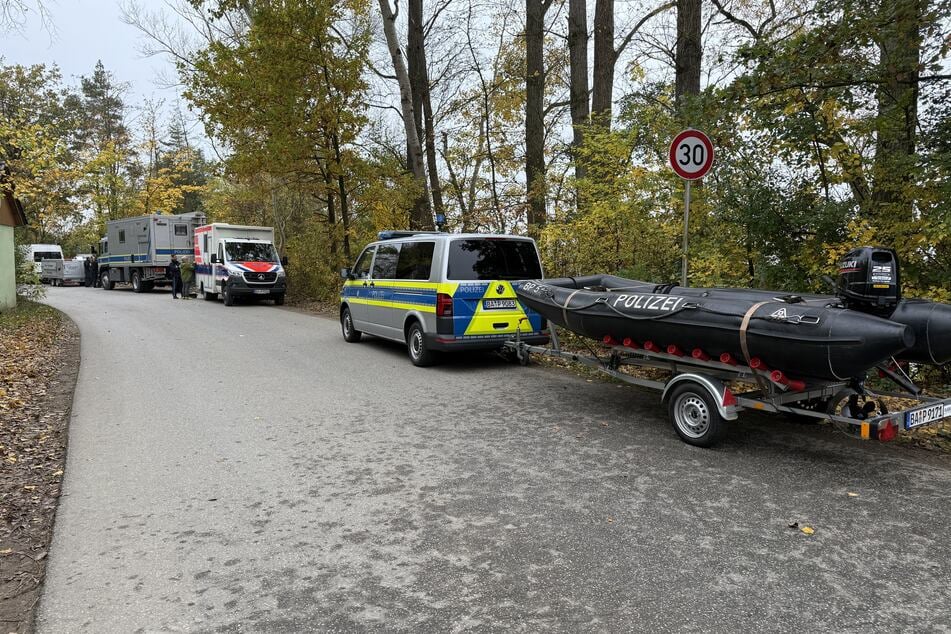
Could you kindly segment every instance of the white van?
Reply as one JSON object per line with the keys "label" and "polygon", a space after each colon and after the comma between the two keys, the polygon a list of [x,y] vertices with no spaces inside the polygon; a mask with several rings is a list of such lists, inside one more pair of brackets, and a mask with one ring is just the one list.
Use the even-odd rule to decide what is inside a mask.
{"label": "white van", "polygon": [[58,244],[28,244],[21,247],[24,253],[25,259],[34,263],[34,267],[37,274],[42,274],[42,261],[47,259],[60,260],[64,260],[62,248]]}

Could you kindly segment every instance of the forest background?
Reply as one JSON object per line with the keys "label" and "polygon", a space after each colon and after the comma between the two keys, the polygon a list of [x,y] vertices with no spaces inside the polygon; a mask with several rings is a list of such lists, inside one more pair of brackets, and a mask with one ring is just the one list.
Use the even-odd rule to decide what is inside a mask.
{"label": "forest background", "polygon": [[[431,229],[436,214],[445,214],[447,231],[516,232],[537,238],[548,276],[610,272],[663,283],[679,279],[684,184],[667,166],[668,145],[679,129],[701,128],[713,139],[717,153],[714,169],[691,193],[691,284],[818,291],[840,255],[856,245],[884,245],[899,250],[906,294],[949,301],[951,273],[951,0],[197,0],[171,0],[160,6],[127,0],[122,6],[126,22],[140,31],[145,54],[168,56],[175,64],[182,103],[130,103],[123,82],[100,64],[71,86],[56,67],[0,64],[0,156],[31,219],[19,242],[60,242],[69,254],[90,251],[110,219],[153,213],[205,212],[210,220],[274,226],[280,252],[289,256],[292,293],[299,298],[331,299],[339,288],[338,269],[349,264],[379,229]],[[0,28],[14,29],[26,0],[0,0]]]}

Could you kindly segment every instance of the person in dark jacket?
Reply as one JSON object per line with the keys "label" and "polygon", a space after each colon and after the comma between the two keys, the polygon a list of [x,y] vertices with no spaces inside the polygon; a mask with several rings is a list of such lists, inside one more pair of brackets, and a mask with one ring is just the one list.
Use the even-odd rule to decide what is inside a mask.
{"label": "person in dark jacket", "polygon": [[167,268],[167,272],[172,281],[172,295],[173,299],[180,297],[178,296],[184,297],[182,289],[183,285],[181,271],[181,267],[176,255],[172,254]]}
{"label": "person in dark jacket", "polygon": [[93,254],[90,259],[91,259],[91,265],[92,286],[95,288],[101,288],[101,280],[99,270],[99,265],[97,256]]}
{"label": "person in dark jacket", "polygon": [[84,283],[85,287],[93,287],[93,281],[92,264],[89,258],[85,258],[83,261],[84,273]]}

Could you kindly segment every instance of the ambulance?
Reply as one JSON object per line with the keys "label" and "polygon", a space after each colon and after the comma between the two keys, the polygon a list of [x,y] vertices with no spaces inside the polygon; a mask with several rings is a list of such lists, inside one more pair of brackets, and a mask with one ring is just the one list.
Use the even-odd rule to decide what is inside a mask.
{"label": "ambulance", "polygon": [[274,228],[214,223],[195,228],[194,252],[195,272],[195,286],[199,296],[207,300],[216,300],[220,294],[226,306],[233,306],[237,298],[256,298],[273,300],[276,306],[285,302],[286,286],[285,259],[280,259],[274,245]]}
{"label": "ambulance", "polygon": [[542,345],[549,341],[548,325],[542,316],[518,302],[515,291],[523,281],[543,278],[538,249],[532,239],[518,236],[490,234],[451,234],[435,232],[386,231],[364,249],[353,267],[341,271],[344,282],[340,298],[340,319],[343,337],[349,343],[359,342],[364,333],[406,344],[410,360],[417,366],[431,365],[439,352],[468,349],[498,349],[517,333],[527,343]]}

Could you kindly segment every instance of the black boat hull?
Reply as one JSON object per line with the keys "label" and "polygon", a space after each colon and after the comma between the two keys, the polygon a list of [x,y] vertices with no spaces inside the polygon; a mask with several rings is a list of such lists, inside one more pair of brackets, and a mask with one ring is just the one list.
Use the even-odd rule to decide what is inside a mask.
{"label": "black boat hull", "polygon": [[[901,299],[889,315],[877,315],[899,324],[903,324],[912,328],[916,339],[913,345],[895,355],[900,360],[923,364],[942,365],[951,361],[951,305],[919,299]],[[752,289],[718,288],[693,288],[667,285],[672,293],[695,297],[763,301],[788,296],[786,292]],[[649,292],[658,288],[658,284],[605,275],[573,278],[586,286],[594,285],[620,292]],[[834,306],[839,304],[839,298],[830,295],[808,294],[799,296],[807,305]]]}
{"label": "black boat hull", "polygon": [[915,344],[914,330],[906,325],[857,312],[828,306],[823,302],[791,304],[771,296],[757,297],[738,295],[728,288],[722,291],[661,286],[610,276],[589,276],[527,282],[517,292],[520,300],[557,325],[594,339],[674,350],[676,354],[696,354],[718,359],[722,354],[745,365],[755,358],[767,368],[781,371],[790,377],[798,379],[843,380],[863,375],[867,370]]}

